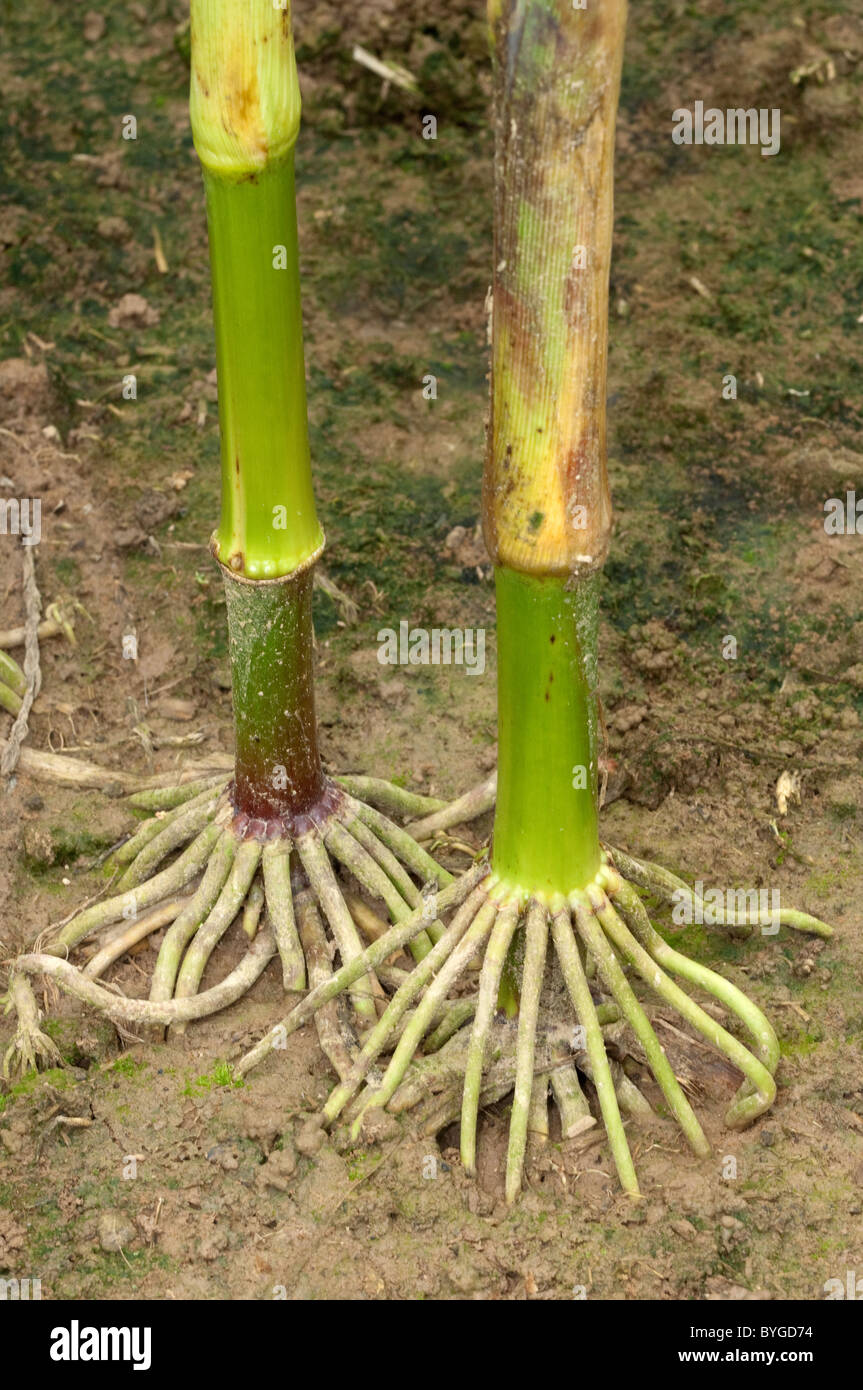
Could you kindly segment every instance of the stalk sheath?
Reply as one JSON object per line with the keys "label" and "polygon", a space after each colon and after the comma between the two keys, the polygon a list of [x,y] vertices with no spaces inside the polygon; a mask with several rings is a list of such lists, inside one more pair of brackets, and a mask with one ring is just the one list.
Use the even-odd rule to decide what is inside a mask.
{"label": "stalk sheath", "polygon": [[605,412],[609,268],[612,230],[614,132],[626,12],[625,0],[593,0],[582,10],[563,0],[489,0],[495,99],[495,194],[491,418],[483,501],[484,534],[493,561],[530,573],[568,575],[602,566],[610,540],[611,506],[607,477]]}

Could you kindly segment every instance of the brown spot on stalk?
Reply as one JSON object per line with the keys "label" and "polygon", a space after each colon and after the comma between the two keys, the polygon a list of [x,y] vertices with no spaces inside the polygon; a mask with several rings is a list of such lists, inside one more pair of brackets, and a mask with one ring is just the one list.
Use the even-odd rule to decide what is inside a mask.
{"label": "brown spot on stalk", "polygon": [[541,384],[543,367],[538,328],[529,301],[519,296],[508,288],[505,276],[496,276],[494,293],[494,312],[495,330],[499,326],[506,331],[510,343],[509,369],[518,381],[522,389]]}
{"label": "brown spot on stalk", "polygon": [[232,109],[241,125],[247,125],[256,114],[259,107],[257,82],[256,80],[238,91],[232,104]]}
{"label": "brown spot on stalk", "polygon": [[577,443],[568,450],[563,461],[563,478],[564,492],[568,504],[575,504],[588,490],[586,484],[591,478],[590,468],[595,465],[596,448],[597,444],[595,427],[587,434],[582,434]]}
{"label": "brown spot on stalk", "polygon": [[571,267],[567,274],[564,289],[564,310],[567,321],[572,329],[576,329],[582,323],[589,324],[591,277],[590,269],[586,266],[580,269]]}

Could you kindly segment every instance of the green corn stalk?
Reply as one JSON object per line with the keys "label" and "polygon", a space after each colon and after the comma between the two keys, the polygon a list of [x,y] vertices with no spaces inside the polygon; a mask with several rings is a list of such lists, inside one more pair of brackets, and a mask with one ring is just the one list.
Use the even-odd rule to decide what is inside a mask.
{"label": "green corn stalk", "polygon": [[313,495],[308,436],[293,155],[300,124],[300,100],[289,9],[227,0],[193,0],[191,15],[191,117],[194,143],[203,167],[210,245],[221,436],[221,518],[211,543],[226,586],[237,743],[234,805],[251,820],[304,812],[319,799],[324,787],[318,751],[313,689],[312,570],[325,545]]}

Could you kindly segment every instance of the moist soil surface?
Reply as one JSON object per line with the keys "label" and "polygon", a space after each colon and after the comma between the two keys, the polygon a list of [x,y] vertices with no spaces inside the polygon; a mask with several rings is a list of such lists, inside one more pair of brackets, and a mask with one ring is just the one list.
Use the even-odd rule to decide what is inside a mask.
{"label": "moist soil surface", "polygon": [[[659,1008],[658,1025],[714,1148],[696,1161],[669,1120],[630,1133],[644,1201],[622,1197],[601,1130],[530,1146],[524,1195],[512,1211],[502,1201],[508,1101],[482,1114],[478,1179],[462,1173],[454,1127],[431,1140],[394,1121],[354,1150],[316,1144],[306,1123],[335,1082],[310,1026],[238,1086],[226,1066],[284,1012],[274,965],[239,1004],[169,1042],[130,1038],[65,996],[38,988],[64,1066],[5,1085],[0,1096],[0,1276],[41,1278],[43,1298],[815,1299],[863,1263],[863,1006],[860,1001],[863,701],[863,536],[825,531],[825,503],[863,486],[859,391],[863,302],[863,20],[859,4],[644,1],[631,14],[618,130],[609,384],[610,470],[617,526],[602,584],[601,691],[608,736],[604,839],[709,886],[771,890],[837,928],[826,944],[788,931],[745,939],[653,912],[673,944],[731,977],[772,1017],[782,1044],[776,1106],[743,1134],[722,1125],[737,1078]],[[206,544],[219,504],[217,400],[202,189],[187,122],[187,17],[181,4],[4,5],[0,56],[6,201],[0,209],[0,497],[41,499],[36,574],[43,600],[74,610],[75,639],[42,642],[43,688],[31,718],[28,745],[104,767],[104,786],[73,790],[20,771],[0,792],[0,939],[6,960],[104,886],[98,860],[135,824],[118,782],[231,754],[232,733],[223,597]],[[295,21],[305,106],[297,163],[312,449],[331,591],[316,592],[318,705],[327,767],[375,774],[448,798],[495,766],[495,619],[490,569],[477,531],[487,385],[486,300],[491,252],[489,76],[482,0],[344,6],[297,0]],[[692,103],[781,110],[781,149],[674,145],[670,113]],[[411,626],[486,629],[486,668],[380,665],[378,632]],[[23,622],[20,544],[0,534],[0,628]],[[124,993],[145,996],[159,936],[117,963],[111,978]],[[354,43],[415,75],[419,96],[381,80],[351,58]],[[242,948],[236,923],[203,984],[227,974]],[[458,833],[476,851],[491,832],[488,817]]]}

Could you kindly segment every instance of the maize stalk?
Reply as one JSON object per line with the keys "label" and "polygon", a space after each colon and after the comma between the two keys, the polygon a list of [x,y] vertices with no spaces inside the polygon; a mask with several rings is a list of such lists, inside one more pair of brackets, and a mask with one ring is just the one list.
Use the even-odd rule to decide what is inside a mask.
{"label": "maize stalk", "polygon": [[[499,1098],[503,1048],[514,1089],[504,1190],[511,1203],[519,1193],[529,1144],[543,1141],[549,1074],[564,1133],[590,1125],[581,1105],[573,1126],[572,1060],[588,1083],[624,1191],[640,1196],[626,1126],[653,1116],[647,1099],[607,1052],[621,1022],[635,1033],[666,1106],[698,1158],[710,1154],[709,1144],[629,976],[653,992],[741,1071],[742,1082],[725,1119],[740,1128],[764,1113],[775,1099],[779,1048],[770,1022],[733,984],[673,950],[652,926],[638,895],[600,844],[598,823],[597,684],[598,575],[609,545],[611,514],[606,466],[606,372],[614,130],[626,12],[625,0],[576,7],[567,0],[489,0],[495,104],[494,270],[491,411],[483,493],[483,532],[495,569],[498,621],[498,784],[490,871],[462,901],[431,955],[403,982],[353,1067],[328,1100],[322,1118],[330,1125],[351,1105],[355,1137],[366,1113],[388,1105],[396,1112],[422,1099],[424,1079],[455,1067],[465,1076],[461,1115],[461,1156],[467,1172],[475,1172],[478,1109],[484,1097]],[[456,1032],[428,1062],[412,1062],[415,1050],[433,1032],[435,1010],[479,956],[482,963],[469,1047]],[[579,1044],[556,1041],[551,1054],[567,1073],[558,1084],[537,1038],[555,1032],[543,1006],[550,934],[554,958],[579,1024]],[[750,1035],[748,1047],[690,998],[663,967],[720,1001]],[[422,986],[425,990],[380,1081],[359,1088]],[[666,892],[662,871],[638,864],[639,884]],[[368,964],[401,936],[393,929],[364,954]],[[828,934],[828,927],[798,915],[790,924]],[[261,1058],[257,1049],[240,1063],[244,1073]],[[434,1111],[445,1125],[452,1114],[449,1102]],[[514,1034],[499,1020],[519,1013]],[[344,987],[336,974],[328,989]]]}
{"label": "maize stalk", "polygon": [[[278,953],[286,992],[305,991],[309,964],[320,974],[324,922],[344,967],[362,956],[364,945],[335,873],[341,864],[395,922],[420,918],[407,943],[419,962],[444,932],[421,889],[445,889],[452,876],[383,812],[446,819],[446,805],[372,779],[329,779],[321,766],[314,699],[313,570],[325,544],[313,497],[307,419],[293,154],[300,127],[300,97],[289,6],[242,0],[192,0],[190,113],[194,142],[203,168],[212,276],[221,444],[221,518],[210,544],[226,585],[236,741],[234,775],[164,792],[138,793],[135,805],[156,812],[112,859],[124,871],[113,896],[74,916],[42,951],[22,956],[13,966],[19,1030],[9,1057],[28,1058],[44,1053],[25,975],[44,973],[122,1023],[148,1023],[182,1032],[189,1022],[236,1001]],[[141,932],[112,925],[142,914],[166,927],[147,1001],[126,1000],[92,983]],[[228,985],[200,989],[222,938],[240,920],[252,945]],[[382,984],[373,972],[351,982],[351,997],[357,1021],[372,1027],[387,1004]],[[101,943],[85,986],[75,965],[57,962],[95,934],[107,932],[116,949]],[[8,657],[0,668],[0,700],[10,706],[18,697],[2,683],[18,669]],[[334,1057],[331,1015],[318,1020],[322,1045]]]}

